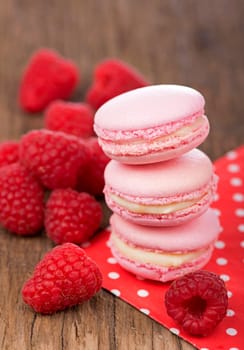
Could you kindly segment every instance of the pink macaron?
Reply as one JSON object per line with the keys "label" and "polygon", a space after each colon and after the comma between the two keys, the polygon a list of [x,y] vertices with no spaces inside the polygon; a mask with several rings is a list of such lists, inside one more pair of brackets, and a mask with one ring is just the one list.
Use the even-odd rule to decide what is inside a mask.
{"label": "pink macaron", "polygon": [[204,108],[205,102],[203,96],[197,91],[189,87],[176,85],[155,85],[136,89],[120,95],[106,102],[95,114],[94,128],[99,138],[99,142],[104,152],[111,158],[129,164],[141,164],[152,163],[171,159],[177,157],[198,146],[205,140],[209,132],[209,123],[207,118],[204,114]]}
{"label": "pink macaron", "polygon": [[213,171],[213,166],[207,155],[198,149],[194,149],[177,158],[163,162],[141,165],[130,165],[111,160],[105,168],[105,186],[104,190],[106,202],[110,209],[124,218],[128,220],[142,225],[163,226],[173,226],[191,220],[206,211],[212,201],[214,194],[216,190],[217,178]]}
{"label": "pink macaron", "polygon": [[220,225],[217,217],[213,209],[210,209],[195,220],[180,226],[168,227],[154,227],[137,225],[127,221],[114,213],[110,220],[111,226],[110,247],[113,255],[122,267],[138,276],[149,279],[165,282],[179,277],[185,274],[198,270],[207,264],[211,257],[214,245],[220,231]]}

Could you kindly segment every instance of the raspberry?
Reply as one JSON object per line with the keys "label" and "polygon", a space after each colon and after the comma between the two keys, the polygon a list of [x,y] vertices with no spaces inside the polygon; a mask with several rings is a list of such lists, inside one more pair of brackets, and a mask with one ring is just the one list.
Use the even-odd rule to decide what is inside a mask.
{"label": "raspberry", "polygon": [[24,135],[20,142],[20,162],[25,166],[38,178],[39,178],[43,185],[50,189],[70,187],[75,187],[80,169],[88,162],[88,153],[84,143],[74,136],[66,134],[62,132],[55,132],[43,129],[41,130],[34,130]]}
{"label": "raspberry", "polygon": [[227,293],[224,282],[215,274],[207,271],[199,271],[190,273],[174,281],[166,293],[165,298],[165,302],[168,315],[172,317],[177,322],[182,326],[183,330],[190,334],[200,336],[205,336],[209,334],[225,316],[227,311],[228,301]]}
{"label": "raspberry", "polygon": [[45,223],[47,234],[55,243],[59,244],[67,242],[81,244],[89,239],[99,227],[102,217],[102,210],[100,204],[91,196],[87,193],[79,193],[71,189],[57,189],[52,192],[46,204]]}
{"label": "raspberry", "polygon": [[139,72],[137,72],[134,68],[119,60],[115,59],[108,59],[98,64],[94,72],[94,81],[87,94],[86,99],[89,104],[95,109],[97,109],[104,103],[110,99],[122,93],[138,88],[143,87],[148,85],[148,84]]}
{"label": "raspberry", "polygon": [[86,144],[88,149],[90,152],[90,159],[86,167],[82,168],[78,181],[78,190],[81,191],[87,192],[93,195],[101,195],[104,187],[104,171],[105,167],[109,161],[109,158],[107,157],[98,143],[98,139],[95,137],[91,137],[93,138],[88,139]]}
{"label": "raspberry", "polygon": [[57,246],[45,255],[43,259],[39,262],[35,268],[32,276],[24,285],[22,289],[22,296],[25,303],[29,305],[37,312],[45,314],[50,314],[81,303],[89,299],[100,290],[102,283],[102,276],[100,270],[92,259],[87,256],[83,249],[71,243],[66,243],[62,245]]}
{"label": "raspberry", "polygon": [[18,163],[14,163],[0,168],[0,222],[5,228],[14,233],[21,235],[30,235],[35,233],[41,229],[43,225],[44,203],[44,192],[41,186],[25,168]]}
{"label": "raspberry", "polygon": [[92,110],[88,104],[82,103],[75,103],[60,101],[54,101],[47,110],[45,114],[45,127],[50,130],[61,131],[80,137],[86,138],[90,136],[94,135],[93,128],[93,120],[94,114]]}
{"label": "raspberry", "polygon": [[69,97],[78,83],[79,77],[78,69],[76,66],[71,60],[67,60],[62,57],[55,51],[47,49],[40,49],[31,57],[30,61],[24,71],[19,91],[19,99],[20,105],[25,111],[34,112],[42,111],[50,102],[56,99],[64,99]]}
{"label": "raspberry", "polygon": [[19,143],[16,141],[5,141],[0,144],[0,167],[17,162],[19,158]]}

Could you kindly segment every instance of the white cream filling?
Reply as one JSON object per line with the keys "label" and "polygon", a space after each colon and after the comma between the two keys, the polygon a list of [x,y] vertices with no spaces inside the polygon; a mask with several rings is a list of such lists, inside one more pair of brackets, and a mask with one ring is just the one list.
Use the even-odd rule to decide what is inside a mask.
{"label": "white cream filling", "polygon": [[201,116],[197,118],[192,124],[186,125],[172,133],[171,133],[168,135],[160,138],[158,139],[163,140],[169,138],[173,136],[178,136],[183,137],[187,136],[191,133],[197,130],[205,123],[205,118],[204,120],[203,116]]}
{"label": "white cream filling", "polygon": [[167,214],[182,210],[192,206],[201,200],[206,194],[202,197],[187,201],[177,202],[172,203],[168,204],[158,205],[151,205],[141,204],[129,201],[126,199],[120,197],[110,192],[108,194],[109,196],[112,200],[114,202],[120,206],[132,212],[142,214]]}
{"label": "white cream filling", "polygon": [[158,252],[154,252],[140,248],[133,247],[127,244],[123,241],[113,232],[110,239],[116,250],[123,256],[131,260],[141,263],[146,264],[146,263],[156,265],[164,266],[169,267],[171,266],[176,267],[180,266],[185,263],[187,263],[196,259],[207,251],[209,247],[202,249],[197,250],[187,253],[178,253]]}

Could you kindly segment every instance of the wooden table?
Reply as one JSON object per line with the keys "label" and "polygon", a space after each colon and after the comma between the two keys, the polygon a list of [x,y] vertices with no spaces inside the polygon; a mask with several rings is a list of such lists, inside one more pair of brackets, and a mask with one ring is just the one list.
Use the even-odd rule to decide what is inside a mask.
{"label": "wooden table", "polygon": [[[95,64],[105,57],[117,57],[135,66],[153,83],[174,83],[188,85],[200,90],[205,96],[207,103],[206,110],[211,123],[211,134],[201,148],[214,159],[243,142],[244,128],[243,118],[244,114],[243,26],[244,2],[236,0],[231,1],[225,0],[185,1],[109,0],[60,0],[54,1],[10,0],[0,3],[0,140],[17,139],[28,130],[42,127],[42,115],[32,116],[24,113],[17,107],[16,98],[21,72],[31,53],[42,46],[55,48],[62,54],[75,60],[82,71],[82,81],[74,97],[76,101],[82,100],[91,81],[92,73]],[[0,269],[1,283],[0,306],[0,346],[2,350],[82,349],[93,350],[123,349],[189,350],[193,347],[169,332],[162,326],[105,291],[101,292],[89,302],[53,316],[41,316],[34,313],[23,304],[20,292],[23,282],[27,279],[35,265],[52,244],[44,235],[33,238],[22,238],[12,235],[1,229],[0,236]]]}

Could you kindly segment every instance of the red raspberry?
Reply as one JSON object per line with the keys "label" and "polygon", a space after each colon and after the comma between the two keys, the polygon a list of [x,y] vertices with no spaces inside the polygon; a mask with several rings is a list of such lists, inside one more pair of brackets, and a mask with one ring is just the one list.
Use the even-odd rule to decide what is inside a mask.
{"label": "red raspberry", "polygon": [[89,155],[83,142],[73,135],[69,135],[62,132],[55,132],[43,129],[41,130],[34,130],[24,135],[20,142],[20,162],[24,165],[43,183],[43,185],[50,189],[58,188],[75,187],[80,169],[87,163]]}
{"label": "red raspberry", "polygon": [[100,204],[91,196],[87,193],[79,193],[70,189],[59,189],[52,192],[48,200],[46,205],[45,222],[45,226],[47,234],[55,243],[59,244],[69,242],[80,244],[88,240],[99,227],[102,217],[102,210]]}
{"label": "red raspberry", "polygon": [[78,83],[79,77],[78,67],[70,60],[67,60],[62,57],[55,51],[47,49],[40,49],[31,57],[30,61],[24,71],[19,91],[19,98],[20,106],[25,110],[31,112],[36,112],[41,111],[52,101],[56,99],[65,99],[69,97]]}
{"label": "red raspberry", "polygon": [[98,143],[98,139],[95,137],[91,137],[93,138],[88,139],[86,144],[88,149],[90,152],[90,159],[86,167],[82,168],[78,181],[78,190],[81,191],[87,192],[93,195],[101,195],[104,187],[104,170],[106,166],[110,159],[107,157]]}
{"label": "red raspberry", "polygon": [[87,94],[86,99],[89,104],[95,109],[97,109],[104,103],[110,99],[122,93],[138,88],[143,87],[148,85],[148,84],[139,72],[132,67],[125,63],[119,60],[115,59],[107,59],[96,66],[94,73],[94,81]]}
{"label": "red raspberry", "polygon": [[0,144],[0,167],[17,162],[19,159],[19,143],[16,141],[5,141]]}
{"label": "red raspberry", "polygon": [[89,299],[100,290],[102,283],[102,276],[100,270],[92,259],[87,256],[83,249],[71,243],[67,243],[56,247],[46,254],[43,259],[39,262],[35,268],[32,276],[24,285],[22,291],[22,296],[25,303],[29,305],[37,312],[45,314],[51,314],[57,311],[62,310],[68,307],[76,305]]}
{"label": "red raspberry", "polygon": [[44,203],[44,192],[41,186],[25,168],[18,163],[14,163],[0,168],[0,222],[5,228],[14,233],[21,235],[30,235],[35,233],[41,229],[43,225]]}
{"label": "red raspberry", "polygon": [[92,110],[88,104],[82,103],[75,103],[60,101],[54,101],[47,110],[45,114],[45,127],[50,130],[61,131],[80,137],[86,138],[94,135],[93,128],[94,114]]}
{"label": "red raspberry", "polygon": [[172,317],[177,322],[182,326],[183,330],[192,335],[205,336],[209,334],[225,316],[227,311],[228,301],[227,293],[224,282],[215,274],[207,271],[198,271],[196,272],[190,273],[174,281],[166,293],[165,298],[165,302],[168,315]]}

